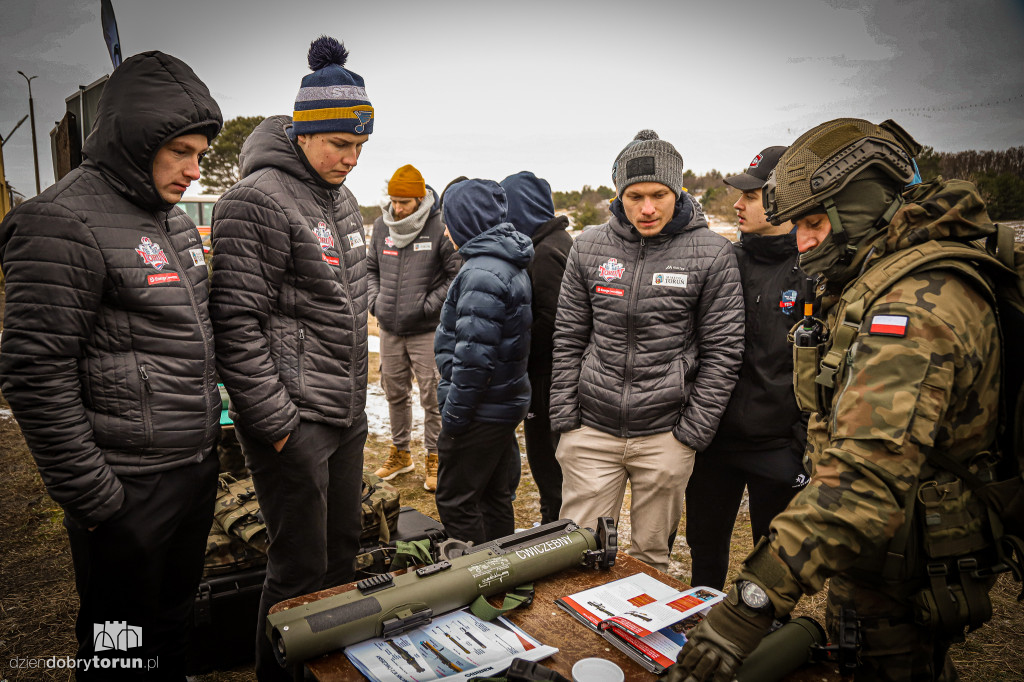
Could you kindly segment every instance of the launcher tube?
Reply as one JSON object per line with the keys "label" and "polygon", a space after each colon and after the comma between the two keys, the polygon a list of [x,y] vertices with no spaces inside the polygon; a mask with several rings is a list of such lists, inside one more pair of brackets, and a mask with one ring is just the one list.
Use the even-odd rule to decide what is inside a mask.
{"label": "launcher tube", "polygon": [[482,545],[474,552],[394,577],[392,582],[379,590],[365,593],[356,589],[272,614],[267,617],[267,633],[274,645],[275,653],[281,665],[294,664],[376,636],[392,636],[429,622],[433,615],[445,613],[468,605],[480,595],[491,596],[557,572],[583,564],[586,552],[598,549],[598,542],[592,530],[580,528],[568,520],[562,520]]}

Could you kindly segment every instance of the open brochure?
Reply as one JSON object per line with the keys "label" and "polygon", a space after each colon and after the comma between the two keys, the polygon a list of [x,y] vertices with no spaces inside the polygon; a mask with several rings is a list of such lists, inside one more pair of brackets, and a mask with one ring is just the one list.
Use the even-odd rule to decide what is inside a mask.
{"label": "open brochure", "polygon": [[441,679],[456,681],[480,676],[487,677],[507,668],[515,658],[537,661],[557,653],[557,648],[544,645],[505,618],[487,622],[462,609],[436,618],[428,625],[391,638],[375,638],[348,647],[343,651],[357,669],[370,680],[381,682],[423,682]]}
{"label": "open brochure", "polygon": [[686,633],[702,620],[712,605],[724,598],[724,593],[709,587],[695,587],[681,592],[646,574],[637,574],[555,600],[558,605],[649,670],[659,673],[676,661],[676,656],[686,641]]}

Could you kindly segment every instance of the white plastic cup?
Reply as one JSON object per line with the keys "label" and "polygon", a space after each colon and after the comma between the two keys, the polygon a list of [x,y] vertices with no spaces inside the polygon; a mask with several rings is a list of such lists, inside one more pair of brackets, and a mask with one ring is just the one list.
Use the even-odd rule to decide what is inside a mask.
{"label": "white plastic cup", "polygon": [[624,673],[618,665],[608,660],[601,658],[592,657],[579,660],[572,668],[572,676],[573,682],[624,682]]}

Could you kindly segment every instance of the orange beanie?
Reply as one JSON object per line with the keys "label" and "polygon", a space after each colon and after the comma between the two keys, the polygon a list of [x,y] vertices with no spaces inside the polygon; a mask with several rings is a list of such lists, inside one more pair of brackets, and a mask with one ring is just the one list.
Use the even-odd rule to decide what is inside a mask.
{"label": "orange beanie", "polygon": [[426,194],[426,188],[424,180],[419,171],[413,165],[405,165],[398,169],[389,181],[387,191],[390,196],[408,198],[423,198]]}

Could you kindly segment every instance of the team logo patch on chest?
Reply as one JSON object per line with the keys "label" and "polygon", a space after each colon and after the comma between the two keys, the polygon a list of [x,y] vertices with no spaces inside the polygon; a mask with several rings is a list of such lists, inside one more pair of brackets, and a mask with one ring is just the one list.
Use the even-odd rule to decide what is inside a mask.
{"label": "team logo patch on chest", "polygon": [[361,233],[352,233],[347,235],[348,240],[351,248],[359,247],[365,245]]}
{"label": "team logo patch on chest", "polygon": [[432,247],[432,243],[428,241],[429,242],[417,242],[413,244],[413,251],[430,251]]}
{"label": "team logo patch on chest", "polygon": [[162,269],[169,262],[162,248],[148,237],[142,237],[140,244],[135,250],[141,257],[144,263],[153,267],[158,270]]}
{"label": "team logo patch on chest", "polygon": [[901,315],[875,315],[872,319],[869,326],[868,333],[872,335],[882,335],[900,337],[904,337],[906,333],[908,322],[908,317]]}
{"label": "team logo patch on chest", "polygon": [[321,247],[324,251],[335,248],[335,244],[333,236],[324,221],[319,221],[313,231],[317,238]]}
{"label": "team logo patch on chest", "polygon": [[384,243],[386,247],[392,248],[395,246],[395,242],[389,234],[386,238],[385,236]]}
{"label": "team logo patch on chest", "polygon": [[796,290],[787,290],[782,292],[779,304],[779,307],[782,312],[787,315],[791,315],[796,306],[797,294]]}
{"label": "team logo patch on chest", "polygon": [[623,297],[625,293],[625,289],[596,284],[594,290],[596,294],[607,296]]}
{"label": "team logo patch on chest", "polygon": [[687,288],[688,275],[683,273],[653,273],[652,286],[666,286],[680,288]]}
{"label": "team logo patch on chest", "polygon": [[609,260],[603,264],[599,266],[599,275],[606,281],[611,281],[615,279],[620,279],[624,273],[624,265],[618,262],[616,258],[609,258]]}

